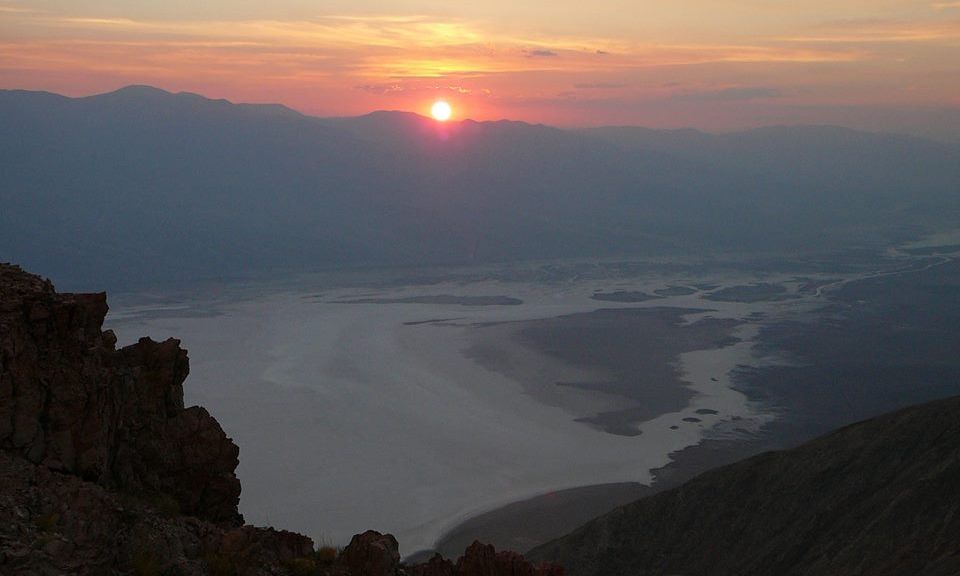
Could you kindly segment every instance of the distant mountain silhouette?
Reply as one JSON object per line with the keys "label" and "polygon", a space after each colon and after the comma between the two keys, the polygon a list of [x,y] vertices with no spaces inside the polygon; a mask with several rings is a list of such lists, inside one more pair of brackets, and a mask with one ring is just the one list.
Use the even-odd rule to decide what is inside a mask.
{"label": "distant mountain silhouette", "polygon": [[75,99],[39,92],[0,90],[0,260],[17,260],[73,289],[130,287],[134,284],[245,276],[343,266],[463,263],[539,258],[704,252],[707,248],[752,251],[819,249],[881,241],[957,220],[960,149],[913,138],[816,127],[766,129],[719,136],[697,132],[615,128],[569,131],[518,122],[455,122],[444,124],[406,112],[378,112],[355,118],[317,119],[277,105],[242,105],[137,85],[103,95]]}

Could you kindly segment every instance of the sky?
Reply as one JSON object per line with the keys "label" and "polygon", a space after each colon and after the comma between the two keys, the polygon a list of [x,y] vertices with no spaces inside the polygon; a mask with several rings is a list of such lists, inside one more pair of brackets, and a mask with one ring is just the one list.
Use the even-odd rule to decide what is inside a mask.
{"label": "sky", "polygon": [[960,0],[911,1],[907,0],[488,0],[465,2],[429,0],[166,0],[0,0],[0,88],[46,90],[77,97],[105,92],[135,83],[241,102],[279,102],[305,113],[322,116],[356,115],[383,109],[426,113],[438,97],[450,101],[456,118],[511,119],[562,126],[639,125],[663,128],[691,127],[717,131],[775,124],[835,124],[960,140]]}

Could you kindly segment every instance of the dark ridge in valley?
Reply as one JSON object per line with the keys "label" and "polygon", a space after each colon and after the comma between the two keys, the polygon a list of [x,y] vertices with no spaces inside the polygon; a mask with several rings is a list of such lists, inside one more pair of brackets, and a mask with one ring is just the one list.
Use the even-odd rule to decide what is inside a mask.
{"label": "dark ridge in valley", "polygon": [[427,295],[421,296],[394,298],[362,298],[337,301],[332,303],[345,304],[429,304],[475,306],[499,306],[503,305],[512,306],[524,304],[522,300],[506,296],[467,296],[445,295]]}
{"label": "dark ridge in valley", "polygon": [[668,287],[654,290],[654,293],[659,296],[669,297],[670,296],[681,296],[694,294],[698,291],[697,289],[685,286],[670,286]]}
{"label": "dark ridge in valley", "polygon": [[793,297],[787,294],[787,289],[781,285],[769,283],[759,283],[754,285],[735,286],[721,289],[704,296],[705,299],[721,302],[739,302],[748,303],[766,301],[775,301]]}
{"label": "dark ridge in valley", "polygon": [[790,447],[844,425],[907,406],[960,394],[960,333],[956,328],[960,323],[960,261],[933,259],[895,273],[861,279],[826,292],[826,305],[813,320],[780,322],[765,325],[760,337],[760,353],[789,359],[787,363],[751,368],[742,366],[735,375],[735,386],[747,396],[782,415],[767,427],[766,434],[777,439],[781,447]]}
{"label": "dark ridge in valley", "polygon": [[[694,393],[683,385],[680,372],[673,360],[681,353],[697,350],[720,348],[737,342],[731,331],[740,324],[735,320],[707,317],[688,324],[683,317],[702,310],[658,307],[654,308],[605,308],[587,312],[520,323],[519,340],[546,355],[583,368],[604,370],[610,374],[609,379],[572,382],[555,382],[557,386],[602,392],[623,397],[622,407],[576,419],[611,434],[627,436],[640,435],[638,424],[654,416],[684,407]],[[637,334],[647,334],[642,346],[637,345]]]}
{"label": "dark ridge in valley", "polygon": [[637,303],[657,299],[661,296],[649,294],[641,291],[616,291],[614,292],[597,292],[592,295],[591,299],[599,301],[626,303]]}

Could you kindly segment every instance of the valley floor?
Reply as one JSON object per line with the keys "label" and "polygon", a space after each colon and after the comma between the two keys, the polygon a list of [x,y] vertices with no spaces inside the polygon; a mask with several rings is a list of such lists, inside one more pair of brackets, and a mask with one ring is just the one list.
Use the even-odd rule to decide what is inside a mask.
{"label": "valley floor", "polygon": [[[187,400],[210,408],[241,447],[242,511],[250,523],[282,526],[334,545],[371,526],[397,534],[404,555],[437,547],[463,550],[462,542],[480,535],[501,546],[528,548],[560,534],[622,502],[683,479],[703,469],[760,450],[792,443],[834,426],[897,406],[958,390],[957,365],[933,361],[945,352],[930,318],[911,317],[909,309],[898,309],[897,325],[912,326],[897,342],[882,341],[889,287],[903,299],[934,274],[931,286],[960,276],[952,257],[902,252],[891,258],[856,261],[829,268],[812,263],[665,266],[661,263],[569,262],[492,269],[436,270],[414,274],[316,275],[279,285],[254,284],[210,287],[173,296],[128,295],[114,302],[108,322],[124,343],[141,335],[180,337],[191,356],[192,374],[186,385]],[[925,346],[939,373],[907,389],[876,372],[883,393],[870,394],[869,347],[858,358],[851,349],[873,334],[879,346]],[[835,375],[854,372],[862,397],[849,398],[853,385]],[[938,304],[956,302],[944,291]]]}

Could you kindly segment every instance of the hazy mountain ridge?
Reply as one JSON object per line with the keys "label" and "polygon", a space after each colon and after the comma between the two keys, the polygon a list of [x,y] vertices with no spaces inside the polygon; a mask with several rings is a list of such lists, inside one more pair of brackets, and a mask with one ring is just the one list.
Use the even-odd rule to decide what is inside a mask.
{"label": "hazy mountain ridge", "polygon": [[[914,188],[919,190],[953,192],[950,185],[956,174],[954,169],[958,147],[909,136],[863,132],[841,127],[812,126],[776,126],[715,135],[690,130],[660,131],[627,127],[596,128],[582,131],[587,134],[637,151],[655,151],[682,155],[710,165],[721,166],[754,174],[774,173],[783,176],[795,173],[803,177],[794,184],[809,193],[860,194],[872,192],[884,200],[895,200],[898,189]],[[910,159],[924,158],[924,164],[911,164]]]}
{"label": "hazy mountain ridge", "polygon": [[960,572],[960,496],[960,397],[913,407],[843,428],[792,450],[767,453],[703,474],[682,486],[629,504],[589,523],[565,537],[534,550],[529,557],[559,561],[573,576],[634,574],[739,575],[901,574],[952,575]]}
{"label": "hazy mountain ridge", "polygon": [[140,86],[76,100],[47,93],[0,91],[0,258],[16,259],[75,288],[257,275],[351,265],[468,263],[540,258],[704,252],[708,250],[831,249],[838,245],[906,236],[957,216],[960,150],[917,139],[833,129],[781,128],[718,136],[691,131],[628,129],[563,130],[518,122],[456,122],[443,124],[409,113],[379,112],[356,118],[318,119],[275,105],[240,105]]}

